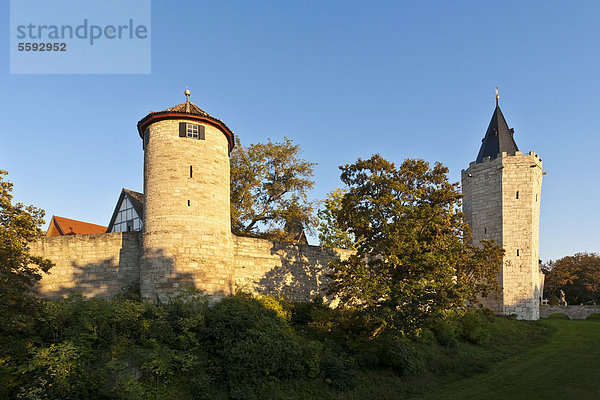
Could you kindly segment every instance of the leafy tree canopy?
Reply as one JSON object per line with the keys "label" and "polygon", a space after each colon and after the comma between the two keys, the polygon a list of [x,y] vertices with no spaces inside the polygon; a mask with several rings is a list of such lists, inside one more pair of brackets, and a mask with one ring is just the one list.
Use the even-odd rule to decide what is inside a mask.
{"label": "leafy tree canopy", "polygon": [[355,238],[337,222],[337,214],[340,210],[342,205],[342,200],[346,191],[342,189],[338,188],[328,194],[327,198],[324,202],[323,208],[317,212],[318,217],[320,221],[318,227],[320,244],[325,247],[349,249],[354,248],[354,244]]}
{"label": "leafy tree canopy", "polygon": [[269,141],[265,144],[259,143],[246,147],[242,146],[238,138],[234,149],[231,154],[231,208],[232,232],[239,235],[259,236],[282,240],[292,240],[293,234],[304,228],[311,229],[314,223],[314,204],[307,199],[307,192],[315,185],[312,179],[314,163],[307,162],[300,157],[300,148],[287,138],[281,143]]}
{"label": "leafy tree canopy", "polygon": [[546,263],[542,269],[545,274],[545,282],[544,289],[546,297],[555,296],[560,297],[560,290],[564,291],[566,295],[566,299],[569,304],[577,304],[590,301],[600,304],[600,255],[593,253],[588,253],[582,252],[571,256],[567,256],[557,260]]}
{"label": "leafy tree canopy", "polygon": [[32,296],[34,285],[52,265],[50,261],[29,254],[28,247],[29,242],[43,235],[40,228],[43,223],[44,211],[33,206],[26,206],[20,203],[12,204],[12,194],[13,184],[2,177],[8,173],[0,169],[0,321],[1,330],[7,331],[15,329],[21,329],[25,321],[31,314],[36,305],[36,299]]}
{"label": "leafy tree canopy", "polygon": [[491,295],[499,289],[496,277],[502,262],[503,249],[490,242],[483,242],[481,247],[475,247],[467,243],[468,228],[459,209],[462,196],[456,183],[448,182],[446,167],[437,162],[431,169],[427,162],[417,159],[406,159],[399,168],[377,154],[366,160],[359,160],[353,164],[341,167],[341,179],[347,188],[338,207],[330,207],[334,223],[332,230],[355,238],[356,253],[346,260],[332,263],[331,283],[328,292],[339,297],[343,305],[364,309],[372,324],[374,334],[385,329],[400,330],[406,332],[419,328],[425,318],[449,309],[465,306],[466,302],[477,303],[478,296]]}

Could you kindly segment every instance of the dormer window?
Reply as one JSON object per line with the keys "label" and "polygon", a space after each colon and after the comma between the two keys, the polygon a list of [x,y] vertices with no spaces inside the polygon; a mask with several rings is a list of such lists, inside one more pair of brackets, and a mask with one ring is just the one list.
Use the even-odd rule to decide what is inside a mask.
{"label": "dormer window", "polygon": [[179,123],[179,137],[185,137],[194,139],[205,140],[205,128],[203,125],[184,122]]}
{"label": "dormer window", "polygon": [[186,123],[186,131],[187,137],[196,138],[198,138],[198,133],[199,129],[198,128],[199,126],[195,124]]}

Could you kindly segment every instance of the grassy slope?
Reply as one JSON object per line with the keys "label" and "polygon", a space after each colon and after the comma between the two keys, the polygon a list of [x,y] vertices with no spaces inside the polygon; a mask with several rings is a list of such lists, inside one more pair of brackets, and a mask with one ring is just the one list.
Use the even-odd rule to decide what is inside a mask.
{"label": "grassy slope", "polygon": [[600,399],[600,323],[595,321],[544,320],[541,324],[556,328],[548,343],[493,365],[488,372],[468,378],[459,380],[430,395],[426,399],[537,399]]}

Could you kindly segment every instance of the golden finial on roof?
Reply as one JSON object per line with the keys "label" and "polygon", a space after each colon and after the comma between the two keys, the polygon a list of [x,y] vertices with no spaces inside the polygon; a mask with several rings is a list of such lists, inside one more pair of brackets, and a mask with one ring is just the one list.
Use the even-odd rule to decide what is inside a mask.
{"label": "golden finial on roof", "polygon": [[186,97],[185,110],[185,112],[189,113],[190,111],[190,106],[189,97],[191,94],[190,90],[186,87],[184,93]]}
{"label": "golden finial on roof", "polygon": [[495,90],[496,94],[496,106],[498,106],[499,102],[499,91],[497,86]]}

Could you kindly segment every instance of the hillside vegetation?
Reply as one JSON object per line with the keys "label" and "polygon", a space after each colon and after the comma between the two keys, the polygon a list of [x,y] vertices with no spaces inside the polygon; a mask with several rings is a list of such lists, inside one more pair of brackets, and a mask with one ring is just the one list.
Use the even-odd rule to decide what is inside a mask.
{"label": "hillside vegetation", "polygon": [[[3,355],[0,361],[0,398],[47,399],[276,399],[374,399],[422,396],[451,382],[482,372],[493,371],[504,360],[511,366],[510,358],[556,345],[555,357],[560,357],[561,346],[568,352],[573,345],[566,344],[560,324],[572,321],[526,322],[494,317],[479,311],[448,313],[409,337],[384,334],[373,337],[365,327],[364,315],[350,310],[332,310],[318,303],[293,304],[279,298],[266,297],[256,298],[246,294],[237,294],[211,306],[200,292],[189,289],[167,304],[143,303],[133,296],[108,301],[75,296],[55,301],[43,301],[41,311],[20,328],[20,332],[2,332]],[[511,372],[498,376],[498,386],[508,382]],[[536,372],[536,364],[533,360],[524,371]],[[587,322],[599,329],[600,324]],[[568,370],[577,370],[569,363]],[[485,381],[480,386],[485,392]]]}

